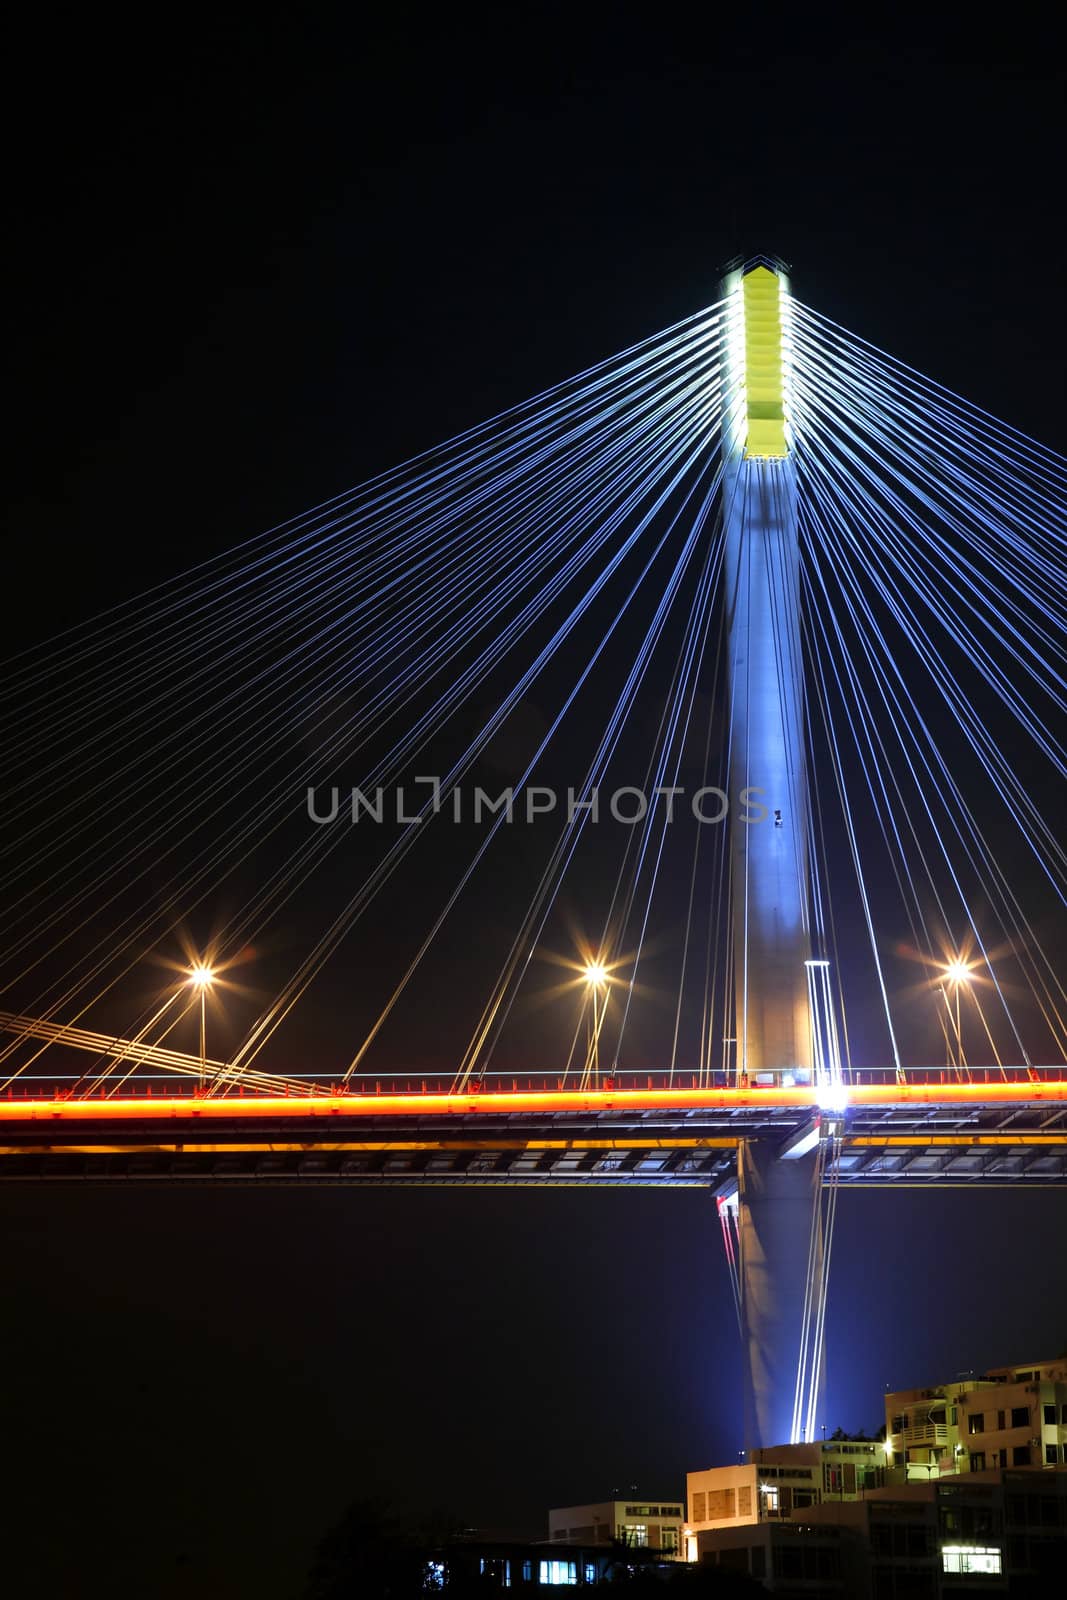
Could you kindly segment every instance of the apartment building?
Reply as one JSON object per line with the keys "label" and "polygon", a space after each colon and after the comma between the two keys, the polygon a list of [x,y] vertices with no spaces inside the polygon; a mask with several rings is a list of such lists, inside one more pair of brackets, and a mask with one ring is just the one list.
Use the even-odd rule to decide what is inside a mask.
{"label": "apartment building", "polygon": [[962,1472],[981,1472],[991,1468],[1052,1467],[1067,1465],[1067,1357],[1056,1360],[995,1368],[981,1375],[960,1375],[953,1381],[921,1389],[894,1392],[885,1397],[887,1464],[907,1481]]}

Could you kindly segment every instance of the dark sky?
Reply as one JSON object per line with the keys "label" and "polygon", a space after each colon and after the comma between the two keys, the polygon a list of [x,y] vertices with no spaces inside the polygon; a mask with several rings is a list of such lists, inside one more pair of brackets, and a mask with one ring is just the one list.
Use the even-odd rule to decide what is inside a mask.
{"label": "dark sky", "polygon": [[[272,525],[711,302],[722,262],[763,250],[786,258],[799,297],[1059,450],[1065,449],[1060,198],[1063,76],[1024,26],[987,36],[955,17],[826,23],[807,7],[784,19],[731,7],[694,25],[689,9],[541,7],[517,11],[396,8],[387,16],[328,6],[249,19],[229,11],[39,18],[18,36],[6,206],[15,424],[10,430],[7,634],[23,645]],[[24,1552],[23,1595],[294,1595],[311,1546],[352,1494],[378,1488],[413,1506],[449,1505],[472,1522],[541,1527],[543,1509],[636,1481],[650,1494],[678,1494],[685,1469],[732,1458],[741,1440],[732,1306],[707,1193],[7,1190],[0,1198],[4,1230],[5,1456],[16,1477],[6,1549]],[[839,1210],[827,1424],[878,1426],[881,1390],[1064,1349],[1067,1289],[1048,1244],[1066,1219],[1060,1194],[846,1194]]]}

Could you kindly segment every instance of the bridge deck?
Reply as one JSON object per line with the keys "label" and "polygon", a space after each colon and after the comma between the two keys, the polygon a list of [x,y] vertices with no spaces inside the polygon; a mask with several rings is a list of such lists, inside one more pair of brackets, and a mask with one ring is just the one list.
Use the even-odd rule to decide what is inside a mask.
{"label": "bridge deck", "polygon": [[741,1088],[494,1091],[486,1093],[321,1094],[311,1097],[125,1095],[108,1099],[18,1095],[0,1101],[0,1178],[40,1180],[139,1180],[161,1182],[307,1181],[408,1184],[672,1184],[718,1188],[732,1181],[739,1142],[757,1137],[789,1145],[820,1117],[833,1117],[842,1134],[836,1170],[841,1182],[856,1185],[1067,1185],[1067,1078],[1036,1081],[849,1085],[846,1106],[822,1111],[812,1088]]}

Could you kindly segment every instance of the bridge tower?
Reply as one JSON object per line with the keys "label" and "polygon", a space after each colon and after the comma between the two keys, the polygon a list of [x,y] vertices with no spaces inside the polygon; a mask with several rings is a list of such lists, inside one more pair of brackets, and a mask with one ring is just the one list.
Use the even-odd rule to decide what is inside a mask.
{"label": "bridge tower", "polygon": [[[769,1086],[812,1082],[813,1040],[806,963],[810,958],[808,860],[809,818],[805,749],[796,474],[788,413],[788,283],[779,265],[761,260],[729,275],[725,283],[730,324],[729,402],[723,431],[727,641],[730,707],[731,886],[737,1076],[744,1082]],[[793,1436],[798,1366],[804,1330],[809,1243],[818,1196],[814,1131],[785,1150],[755,1139],[740,1146],[737,1179],[740,1299],[746,1387],[746,1442],[751,1446],[783,1443]],[[761,791],[745,805],[745,789]]]}

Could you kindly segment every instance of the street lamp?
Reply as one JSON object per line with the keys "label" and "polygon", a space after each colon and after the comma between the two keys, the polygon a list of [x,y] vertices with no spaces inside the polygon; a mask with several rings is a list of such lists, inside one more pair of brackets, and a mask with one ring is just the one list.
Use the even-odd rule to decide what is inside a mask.
{"label": "street lamp", "polygon": [[215,973],[210,966],[198,962],[190,971],[188,981],[190,985],[199,991],[200,1001],[200,1089],[204,1090],[206,1077],[206,995],[215,978]]}
{"label": "street lamp", "polygon": [[960,1071],[964,1065],[963,1058],[961,1029],[960,996],[961,987],[971,982],[971,968],[968,963],[957,957],[948,963],[944,969],[944,978],[953,987],[954,1003],[946,993],[946,1002],[954,1022],[957,1047],[956,1067]]}
{"label": "street lamp", "polygon": [[593,1026],[590,1065],[594,1078],[595,1085],[599,1088],[599,1034],[603,1019],[604,1012],[600,1005],[600,992],[608,984],[608,973],[606,967],[598,962],[588,962],[583,970],[584,980],[592,995],[593,1017]]}

